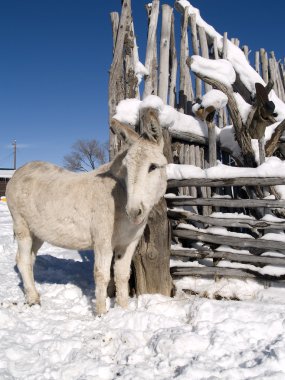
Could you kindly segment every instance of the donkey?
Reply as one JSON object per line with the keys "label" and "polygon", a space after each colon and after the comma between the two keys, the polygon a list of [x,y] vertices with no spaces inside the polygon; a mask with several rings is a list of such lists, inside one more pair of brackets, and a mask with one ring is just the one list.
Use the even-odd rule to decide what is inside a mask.
{"label": "donkey", "polygon": [[79,250],[94,249],[95,253],[94,275],[96,286],[96,313],[101,314],[106,312],[107,287],[110,280],[110,271],[112,259],[114,258],[114,276],[116,288],[116,303],[125,309],[128,304],[128,282],[130,275],[130,267],[133,254],[146,225],[149,213],[166,191],[166,159],[163,154],[163,139],[161,131],[154,128],[146,135],[141,137],[129,127],[113,119],[110,127],[124,140],[126,149],[115,156],[113,161],[87,173],[73,173],[49,163],[37,161],[29,163],[18,169],[8,184],[6,194],[8,206],[12,216],[14,232],[18,247],[16,262],[23,281],[26,298],[29,305],[40,304],[40,298],[34,283],[33,267],[37,253],[44,241],[63,248]]}

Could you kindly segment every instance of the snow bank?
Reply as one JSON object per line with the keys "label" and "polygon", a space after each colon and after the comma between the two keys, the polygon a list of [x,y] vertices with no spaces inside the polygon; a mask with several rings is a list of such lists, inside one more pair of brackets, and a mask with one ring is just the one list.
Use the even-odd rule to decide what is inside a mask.
{"label": "snow bank", "polygon": [[167,175],[168,179],[176,179],[178,180],[190,178],[202,178],[217,179],[221,178],[252,177],[274,177],[285,178],[285,162],[276,157],[271,157],[266,159],[266,162],[256,168],[232,167],[233,166],[224,165],[220,163],[216,166],[204,170],[195,166],[189,165],[183,165],[171,164],[167,165]]}
{"label": "snow bank", "polygon": [[[79,252],[64,250],[45,244],[39,252],[35,268],[35,279],[42,298],[42,305],[30,307],[25,304],[18,274],[15,269],[15,259],[16,245],[13,239],[11,216],[5,203],[0,201],[0,379],[39,380],[72,380],[85,379],[112,380],[116,378],[141,380],[150,379],[164,380],[177,378],[181,380],[218,378],[233,379],[259,379],[266,378],[283,379],[285,375],[285,356],[284,352],[285,338],[285,292],[283,288],[274,287],[267,289],[254,281],[225,280],[215,281],[187,277],[175,282],[179,289],[186,288],[195,293],[210,297],[225,297],[222,301],[188,295],[180,290],[174,299],[160,295],[145,295],[131,299],[127,310],[116,307],[111,299],[109,312],[103,318],[93,314],[93,261],[91,252]],[[236,297],[247,301],[236,302],[225,299]]]}
{"label": "snow bank", "polygon": [[191,61],[191,69],[194,73],[198,73],[202,75],[216,80],[222,83],[226,86],[231,88],[231,85],[235,82],[236,78],[236,74],[231,63],[224,59],[212,60],[196,55],[191,56],[192,63]]}
{"label": "snow bank", "polygon": [[134,126],[139,123],[139,113],[141,109],[150,107],[158,110],[159,120],[162,127],[178,131],[190,132],[200,136],[208,136],[208,129],[206,123],[192,116],[183,114],[177,111],[172,107],[164,104],[162,100],[157,96],[153,95],[149,95],[142,101],[135,99],[130,99],[122,100],[117,107],[115,116],[113,117],[123,123],[126,123]]}

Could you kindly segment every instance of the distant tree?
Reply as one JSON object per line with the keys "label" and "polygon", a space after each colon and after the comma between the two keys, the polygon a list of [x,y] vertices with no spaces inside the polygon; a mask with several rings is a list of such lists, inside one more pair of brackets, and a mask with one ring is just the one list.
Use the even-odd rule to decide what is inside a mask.
{"label": "distant tree", "polygon": [[108,152],[108,147],[107,143],[100,143],[95,139],[90,140],[79,140],[75,142],[72,147],[71,153],[64,156],[64,167],[72,171],[90,171],[107,162]]}

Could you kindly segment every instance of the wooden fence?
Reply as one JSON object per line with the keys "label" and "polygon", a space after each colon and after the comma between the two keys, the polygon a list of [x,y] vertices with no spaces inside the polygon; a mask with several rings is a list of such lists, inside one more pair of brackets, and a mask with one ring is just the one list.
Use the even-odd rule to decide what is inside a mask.
{"label": "wooden fence", "polygon": [[[227,59],[229,43],[239,46],[238,38],[229,39],[226,32],[223,36],[223,45],[218,47],[217,38],[209,33],[198,21],[195,13],[188,14],[188,7],[184,8],[179,1],[175,1],[175,9],[165,4],[160,7],[160,0],[154,0],[146,6],[147,41],[143,85],[139,83],[137,72],[139,60],[135,34],[135,24],[132,18],[131,0],[123,0],[121,15],[114,11],[111,15],[113,35],[113,60],[110,71],[109,92],[109,111],[110,121],[116,112],[116,107],[121,100],[129,98],[142,99],[149,95],[158,95],[164,102],[182,113],[194,116],[191,105],[214,87],[220,89],[217,83],[193,73],[187,57],[194,55],[199,55],[208,59]],[[170,180],[168,186],[170,192],[176,191],[177,198],[167,198],[168,217],[172,225],[172,238],[185,243],[188,248],[172,250],[170,255],[190,259],[212,258],[214,264],[223,259],[240,263],[253,263],[259,267],[269,264],[274,265],[285,265],[285,259],[281,257],[272,258],[260,256],[260,252],[269,249],[285,252],[285,243],[256,238],[239,238],[212,234],[193,229],[180,229],[177,221],[204,226],[221,226],[239,231],[247,230],[253,237],[257,232],[272,229],[285,230],[285,221],[270,223],[260,220],[260,210],[285,208],[285,201],[276,199],[263,199],[263,188],[276,195],[273,185],[285,184],[284,179],[276,178],[237,178],[229,180]],[[192,165],[205,169],[215,164],[217,156],[225,164],[241,164],[226,151],[216,144],[216,138],[210,136],[199,136],[190,130],[186,132],[172,130],[164,131],[165,138],[172,152],[168,157],[169,162]],[[273,51],[269,53],[262,48],[254,54],[253,66],[267,84],[267,93],[273,88],[280,99],[285,101],[285,77],[284,62],[278,61]],[[207,123],[210,132],[214,122],[220,129],[233,122],[236,129],[236,137],[240,145],[247,166],[255,166],[248,130],[234,108],[230,104],[217,112],[213,121]],[[196,268],[174,267],[171,271],[173,276],[196,275],[264,278],[272,280],[272,276],[262,274],[260,270],[255,271],[242,269],[214,267]],[[243,209],[246,214],[256,215],[254,219],[231,219],[211,217],[211,211],[221,209]],[[281,154],[278,150],[285,124],[281,122],[269,144],[264,151],[264,155]],[[237,82],[228,97],[232,99],[233,91],[237,92],[253,107],[257,107],[243,83]],[[237,253],[219,251],[215,250],[219,244],[235,247],[246,247],[255,254],[241,255]],[[110,157],[112,158],[120,148],[120,142],[110,131]],[[192,250],[189,241],[199,241],[209,244],[209,250]],[[176,17],[181,17],[181,31],[179,44],[176,43],[175,24]],[[174,207],[193,206],[195,212],[170,210]],[[243,46],[242,50],[248,61],[250,51],[248,46]],[[161,23],[160,41],[157,41],[158,27]],[[144,271],[148,271],[147,257],[144,261]],[[268,121],[272,124],[275,120],[271,115]],[[149,265],[154,264],[150,258]],[[214,193],[220,196],[213,198]],[[132,126],[139,130],[140,126]]]}

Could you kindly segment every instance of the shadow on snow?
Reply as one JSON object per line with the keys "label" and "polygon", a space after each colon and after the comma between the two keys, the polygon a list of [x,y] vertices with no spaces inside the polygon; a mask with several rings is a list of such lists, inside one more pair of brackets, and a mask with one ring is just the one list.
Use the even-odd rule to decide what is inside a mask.
{"label": "shadow on snow", "polygon": [[[82,261],[77,261],[70,259],[59,258],[49,255],[38,255],[34,267],[34,274],[35,282],[42,284],[46,283],[53,284],[72,284],[80,288],[83,294],[91,300],[94,296],[94,279],[93,275],[94,259],[93,251],[79,251]],[[16,265],[15,270],[21,279],[21,277]],[[22,280],[20,284],[23,291]]]}

